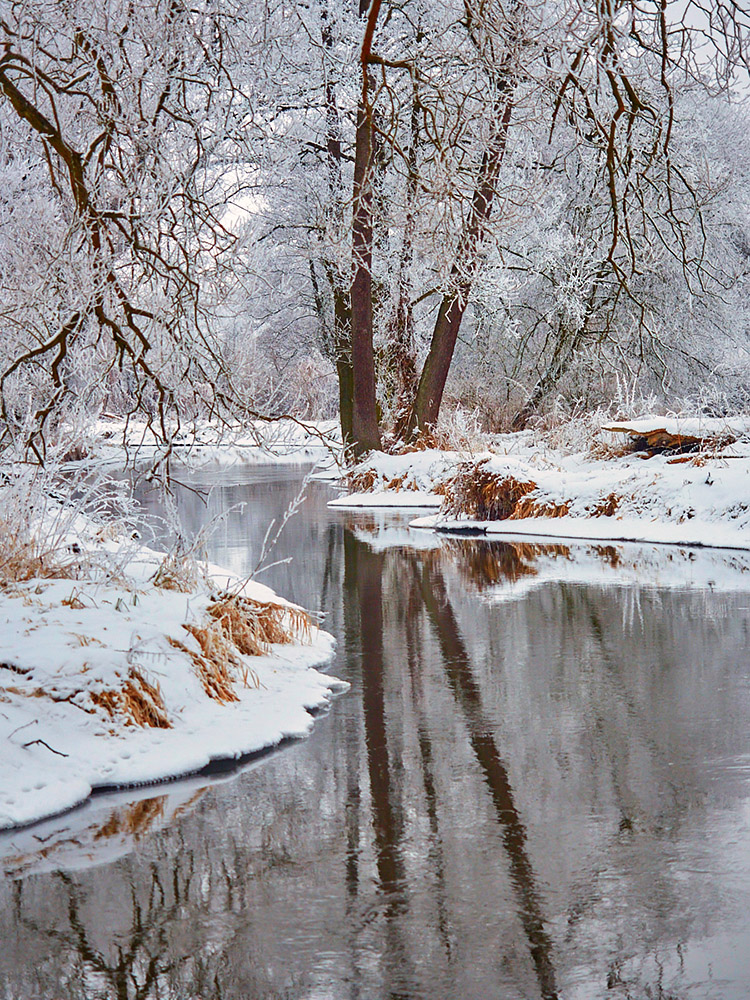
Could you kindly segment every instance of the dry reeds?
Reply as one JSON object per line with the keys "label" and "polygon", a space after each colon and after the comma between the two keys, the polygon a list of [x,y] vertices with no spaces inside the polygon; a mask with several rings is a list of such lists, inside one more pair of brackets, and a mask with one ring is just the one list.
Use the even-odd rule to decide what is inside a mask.
{"label": "dry reeds", "polygon": [[186,545],[182,539],[178,539],[169,552],[165,554],[151,580],[154,586],[161,589],[187,593],[195,589],[199,578],[199,567],[192,547]]}
{"label": "dry reeds", "polygon": [[308,614],[301,608],[271,603],[265,603],[240,595],[226,594],[211,604],[208,609],[208,615],[221,625],[231,642],[243,653],[256,656],[267,651],[270,645],[309,641],[311,624]]}
{"label": "dry reeds", "polygon": [[613,517],[620,504],[621,498],[613,492],[606,497],[602,498],[591,511],[592,515],[598,517],[600,516]]}
{"label": "dry reeds", "polygon": [[483,521],[505,520],[511,517],[522,499],[538,488],[533,481],[522,482],[511,476],[495,473],[484,467],[484,462],[463,464],[455,475],[441,484],[445,498],[441,512],[455,516],[462,516],[472,519]]}
{"label": "dry reeds", "polygon": [[379,480],[378,472],[371,468],[364,469],[355,469],[348,473],[346,477],[346,483],[348,488],[353,492],[368,492],[372,491]]}
{"label": "dry reeds", "polygon": [[169,639],[173,646],[190,656],[201,684],[209,697],[222,703],[238,701],[234,686],[238,680],[246,687],[260,687],[259,677],[241,657],[262,655],[269,652],[271,645],[309,641],[311,624],[309,617],[302,609],[270,603],[264,603],[236,594],[223,596],[208,606],[207,613],[210,622],[204,625],[187,624],[183,626],[197,642],[200,652],[190,648],[176,639]]}
{"label": "dry reeds", "polygon": [[565,516],[569,513],[569,505],[565,502],[557,504],[551,501],[544,501],[527,495],[520,498],[508,519],[535,518],[557,518]]}
{"label": "dry reeds", "polygon": [[136,725],[145,728],[172,728],[158,683],[152,683],[135,667],[130,667],[127,678],[120,690],[112,689],[91,692],[90,697],[96,706],[105,710],[112,719],[123,714],[126,718],[126,724]]}
{"label": "dry reeds", "polygon": [[0,582],[24,582],[38,578],[71,578],[77,575],[78,561],[70,558],[71,552],[63,549],[55,542],[49,545],[42,539],[36,537],[30,527],[2,518],[0,522],[0,539],[2,539],[2,553],[0,557]]}
{"label": "dry reeds", "polygon": [[170,637],[169,642],[175,648],[186,654],[192,660],[196,674],[207,696],[223,705],[240,700],[234,689],[235,675],[240,673],[241,664],[232,648],[217,628],[213,625],[202,629],[197,626],[185,625],[186,630],[195,638],[201,649],[201,653],[197,652],[178,640]]}
{"label": "dry reeds", "polygon": [[612,424],[602,426],[602,430],[627,435],[629,439],[625,450],[630,453],[645,453],[648,458],[658,454],[681,455],[704,451],[717,452],[738,440],[736,435],[729,431],[698,434],[677,433],[669,431],[664,427],[656,426],[647,430],[638,430],[627,424]]}

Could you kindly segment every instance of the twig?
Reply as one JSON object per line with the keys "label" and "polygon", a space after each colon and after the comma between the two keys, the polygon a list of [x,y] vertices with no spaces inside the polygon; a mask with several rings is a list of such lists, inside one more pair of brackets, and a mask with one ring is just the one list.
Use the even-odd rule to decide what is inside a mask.
{"label": "twig", "polygon": [[68,757],[69,754],[59,751],[58,751],[53,748],[42,739],[37,739],[24,744],[23,743],[23,747],[26,748],[36,744],[40,744],[44,746],[49,750],[54,753],[63,757]]}
{"label": "twig", "polygon": [[35,719],[14,729],[7,737],[8,740],[17,732],[30,726],[38,723],[38,720]]}
{"label": "twig", "polygon": [[[305,498],[307,489],[312,476],[312,469],[305,477],[297,495],[288,505],[275,534],[271,537],[272,530],[276,525],[276,521],[272,520],[267,528],[257,563],[249,575],[249,579],[253,579],[257,575],[271,567],[266,562],[271,551],[278,541],[287,523],[296,514]],[[270,565],[275,565],[288,561],[283,559]]]}

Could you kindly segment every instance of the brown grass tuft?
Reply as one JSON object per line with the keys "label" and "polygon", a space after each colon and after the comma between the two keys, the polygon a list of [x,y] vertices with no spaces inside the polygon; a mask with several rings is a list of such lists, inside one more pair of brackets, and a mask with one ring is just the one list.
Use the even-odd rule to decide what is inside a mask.
{"label": "brown grass tuft", "polygon": [[24,582],[38,578],[75,578],[79,571],[79,562],[71,558],[70,554],[55,544],[47,545],[34,536],[30,529],[26,530],[8,520],[0,519],[0,539],[2,539],[2,554],[0,554],[0,579],[4,582]]}
{"label": "brown grass tuft", "polygon": [[559,504],[549,501],[538,500],[528,496],[522,496],[516,505],[509,519],[533,518],[539,518],[543,517],[554,518],[565,516],[569,513],[569,505],[564,502]]}
{"label": "brown grass tuft", "polygon": [[130,666],[127,679],[120,690],[107,689],[91,693],[90,697],[96,706],[104,709],[112,719],[119,714],[124,715],[128,723],[147,728],[171,728],[172,725],[168,717],[159,685],[149,682],[137,668]]}
{"label": "brown grass tuft", "polygon": [[74,588],[70,595],[66,598],[62,599],[61,605],[69,607],[73,610],[81,610],[86,608],[87,606],[80,597],[77,588]]}
{"label": "brown grass tuft", "polygon": [[165,554],[151,579],[154,586],[166,590],[187,593],[195,589],[199,576],[199,568],[193,551],[182,540],[178,540],[169,552]]}
{"label": "brown grass tuft", "polygon": [[728,431],[721,433],[708,433],[701,435],[694,435],[670,432],[663,427],[656,426],[646,431],[635,431],[627,424],[612,423],[603,426],[601,430],[628,435],[626,451],[632,453],[644,452],[648,457],[659,454],[676,455],[688,454],[702,451],[717,452],[732,444],[737,440],[736,436]]}
{"label": "brown grass tuft", "polygon": [[208,607],[208,615],[221,625],[230,641],[244,654],[257,655],[267,652],[270,644],[287,644],[297,641],[309,641],[311,622],[306,612],[299,608],[271,603],[264,603],[239,595],[226,594]]}
{"label": "brown grass tuft", "polygon": [[389,490],[397,491],[402,489],[415,491],[419,488],[416,482],[407,473],[401,476],[397,476],[392,479],[385,482],[384,486],[385,490],[391,491]]}
{"label": "brown grass tuft", "polygon": [[606,497],[601,499],[591,512],[593,516],[600,516],[613,517],[622,499],[613,492]]}
{"label": "brown grass tuft", "polygon": [[505,520],[512,516],[519,501],[538,488],[534,482],[521,482],[513,477],[494,473],[483,467],[485,462],[463,464],[455,475],[442,483],[445,498],[442,513],[479,520]]}
{"label": "brown grass tuft", "polygon": [[192,659],[195,669],[196,675],[201,683],[207,696],[222,704],[236,702],[240,699],[234,690],[235,674],[240,674],[241,664],[234,651],[216,626],[201,627],[190,625],[182,626],[193,635],[201,649],[201,653],[196,652],[177,640],[170,637],[169,641],[172,646],[187,654]]}
{"label": "brown grass tuft", "polygon": [[346,483],[348,488],[353,492],[369,492],[373,490],[379,479],[377,472],[374,469],[369,468],[361,470],[354,470],[348,473],[346,477]]}
{"label": "brown grass tuft", "polygon": [[197,675],[209,697],[222,703],[238,701],[234,686],[238,680],[248,687],[260,687],[258,675],[240,657],[261,655],[268,652],[272,644],[287,644],[297,641],[309,641],[311,624],[309,617],[302,609],[257,601],[240,595],[226,594],[207,608],[209,622],[205,625],[183,624],[184,628],[194,637],[200,648],[200,654],[174,638],[169,640],[173,646],[190,656],[193,661]]}

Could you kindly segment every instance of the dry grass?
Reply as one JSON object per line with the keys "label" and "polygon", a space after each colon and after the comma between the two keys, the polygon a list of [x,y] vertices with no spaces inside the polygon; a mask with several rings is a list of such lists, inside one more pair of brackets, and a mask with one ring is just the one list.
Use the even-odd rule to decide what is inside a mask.
{"label": "dry grass", "polygon": [[168,717],[159,685],[148,681],[136,667],[130,667],[127,678],[120,690],[108,689],[91,693],[90,698],[96,706],[105,710],[112,719],[124,714],[127,724],[135,725],[145,728],[171,728],[172,725]]}
{"label": "dry grass", "polygon": [[0,586],[5,587],[14,582],[22,583],[35,578],[122,580],[125,565],[134,548],[126,545],[117,553],[100,551],[95,545],[97,532],[106,530],[109,537],[132,538],[134,523],[132,519],[133,509],[125,498],[111,488],[111,481],[106,473],[70,477],[52,455],[43,468],[29,466],[20,455],[13,457],[7,452],[4,457],[7,463],[0,475]]}
{"label": "dry grass", "polygon": [[241,664],[236,655],[217,629],[213,628],[200,629],[194,625],[185,627],[196,639],[201,648],[201,653],[196,652],[178,640],[170,637],[169,642],[175,648],[186,654],[192,660],[196,674],[207,696],[222,704],[237,702],[239,698],[234,689],[235,680],[240,671]]}
{"label": "dry grass", "polygon": [[165,554],[151,580],[154,586],[161,589],[185,593],[191,592],[196,589],[200,576],[200,568],[193,548],[179,538],[170,551]]}
{"label": "dry grass", "polygon": [[299,608],[271,603],[264,603],[239,595],[226,594],[209,606],[207,614],[220,625],[232,643],[244,654],[257,655],[267,652],[270,645],[310,641],[311,621],[306,612]]}
{"label": "dry grass", "polygon": [[551,501],[539,500],[527,495],[520,498],[508,519],[535,518],[557,518],[565,516],[569,513],[569,505],[565,502],[557,504]]}
{"label": "dry grass", "polygon": [[427,450],[445,450],[448,446],[445,434],[439,431],[431,430],[420,430],[407,442],[397,438],[388,449],[389,453],[394,455],[411,454]]}
{"label": "dry grass", "polygon": [[87,647],[93,645],[103,647],[105,644],[95,637],[75,632],[71,632],[70,635],[76,640],[79,647]]}
{"label": "dry grass", "polygon": [[520,500],[538,488],[535,482],[521,482],[513,477],[491,472],[481,463],[463,463],[455,475],[441,483],[445,498],[441,512],[455,516],[460,516],[478,520],[504,520],[512,517]]}
{"label": "dry grass", "polygon": [[257,675],[241,657],[268,654],[271,645],[308,641],[310,637],[311,622],[308,615],[300,609],[271,603],[263,603],[238,595],[227,594],[211,604],[207,610],[209,621],[204,625],[187,624],[183,626],[197,642],[200,653],[175,639],[169,640],[172,645],[192,658],[196,673],[207,695],[221,704],[239,700],[233,686],[239,681],[246,687],[260,687],[260,681]]}
{"label": "dry grass", "polygon": [[626,424],[611,423],[602,428],[606,432],[628,435],[624,449],[625,453],[644,453],[648,458],[658,454],[686,456],[682,461],[687,461],[698,452],[716,453],[737,441],[737,435],[726,431],[722,433],[707,433],[703,435],[693,435],[682,433],[674,433],[658,426],[643,432],[633,430]]}
{"label": "dry grass", "polygon": [[384,482],[384,489],[387,491],[395,491],[404,490],[419,491],[418,483],[407,473],[401,476],[397,476]]}
{"label": "dry grass", "polygon": [[369,492],[373,490],[375,486],[379,481],[378,473],[371,468],[350,471],[346,477],[346,484],[351,492]]}
{"label": "dry grass", "polygon": [[0,558],[0,585],[5,585],[10,582],[24,582],[37,578],[75,578],[78,574],[78,560],[71,558],[71,552],[58,544],[36,536],[29,526],[12,519],[0,517],[0,538],[2,542]]}
{"label": "dry grass", "polygon": [[613,492],[606,497],[600,500],[591,512],[592,516],[598,517],[603,516],[610,517],[614,515],[620,505],[621,499],[618,495]]}

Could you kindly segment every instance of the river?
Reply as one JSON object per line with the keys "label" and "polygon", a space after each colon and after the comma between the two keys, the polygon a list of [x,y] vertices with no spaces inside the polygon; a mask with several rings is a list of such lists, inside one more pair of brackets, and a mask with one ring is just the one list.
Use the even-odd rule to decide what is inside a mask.
{"label": "river", "polygon": [[[485,542],[408,531],[405,515],[329,510],[330,487],[315,482],[266,561],[277,562],[259,577],[285,596],[321,613],[339,645],[331,671],[352,684],[306,738],[234,769],[150,788],[96,796],[86,806],[43,826],[2,835],[4,874],[0,883],[0,997],[9,1000],[88,998],[203,1000],[595,1000],[739,1000],[750,995],[750,555],[644,547]],[[191,532],[220,515],[207,545],[211,560],[241,573],[256,566],[269,520],[280,517],[300,486],[298,467],[258,468],[195,472],[176,490],[180,519]]]}

